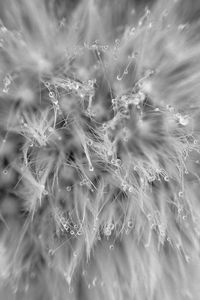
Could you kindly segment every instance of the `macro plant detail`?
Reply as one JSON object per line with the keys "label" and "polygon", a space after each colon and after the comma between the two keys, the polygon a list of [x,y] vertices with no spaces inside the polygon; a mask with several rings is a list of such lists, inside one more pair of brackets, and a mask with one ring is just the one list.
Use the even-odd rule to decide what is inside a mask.
{"label": "macro plant detail", "polygon": [[199,104],[200,85],[199,30],[199,1],[191,0],[191,7],[186,0],[155,1],[83,0],[78,1],[50,0],[17,1],[1,0],[0,5],[0,219],[0,299],[17,300],[64,300],[71,299],[144,300],[199,299],[200,291],[199,287],[200,269],[199,257],[200,221],[199,193],[200,189]]}

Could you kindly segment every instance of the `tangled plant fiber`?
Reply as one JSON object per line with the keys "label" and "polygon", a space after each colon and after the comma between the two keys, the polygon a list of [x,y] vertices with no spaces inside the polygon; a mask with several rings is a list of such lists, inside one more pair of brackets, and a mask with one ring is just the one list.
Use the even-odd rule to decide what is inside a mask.
{"label": "tangled plant fiber", "polygon": [[122,1],[95,0],[67,1],[55,0],[0,0],[0,220],[0,300],[65,300],[69,299],[80,300],[167,300],[200,299],[200,261],[199,257],[200,245],[200,149],[199,145],[200,87],[200,19],[200,6],[197,0]]}

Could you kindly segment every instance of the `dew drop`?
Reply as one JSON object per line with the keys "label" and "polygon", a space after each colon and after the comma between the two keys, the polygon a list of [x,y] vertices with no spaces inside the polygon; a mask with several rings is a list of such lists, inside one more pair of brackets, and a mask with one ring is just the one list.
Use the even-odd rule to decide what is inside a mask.
{"label": "dew drop", "polygon": [[169,177],[167,176],[165,176],[164,179],[167,183],[169,181]]}
{"label": "dew drop", "polygon": [[132,193],[134,189],[131,185],[131,188],[130,186],[128,190],[131,194]]}
{"label": "dew drop", "polygon": [[93,141],[92,140],[88,140],[87,142],[88,146],[92,146],[93,145]]}
{"label": "dew drop", "polygon": [[74,257],[77,257],[77,253],[76,250],[73,254]]}
{"label": "dew drop", "polygon": [[48,195],[48,191],[44,189],[43,193],[44,195]]}
{"label": "dew drop", "polygon": [[93,286],[97,286],[96,285],[97,278],[95,277],[92,282]]}
{"label": "dew drop", "polygon": [[67,186],[66,189],[69,193],[71,190],[71,186]]}
{"label": "dew drop", "polygon": [[188,116],[179,116],[179,123],[184,126],[188,125],[189,121],[189,120]]}
{"label": "dew drop", "polygon": [[135,34],[136,28],[134,27],[132,27],[130,31],[130,34],[133,35]]}
{"label": "dew drop", "polygon": [[49,249],[48,254],[52,256],[54,255],[54,253],[53,249]]}
{"label": "dew drop", "polygon": [[132,221],[128,221],[128,228],[130,229],[134,228],[132,227],[134,226]]}
{"label": "dew drop", "polygon": [[178,194],[179,197],[183,197],[183,192],[181,190]]}
{"label": "dew drop", "polygon": [[48,82],[44,82],[45,87],[49,88],[50,87],[50,83]]}
{"label": "dew drop", "polygon": [[109,248],[111,250],[115,249],[114,248],[114,245],[110,245]]}
{"label": "dew drop", "polygon": [[151,214],[148,214],[147,216],[148,220],[151,220],[152,218]]}
{"label": "dew drop", "polygon": [[117,75],[117,80],[120,81],[123,79],[123,76],[120,77],[120,75]]}
{"label": "dew drop", "polygon": [[94,169],[92,165],[89,166],[89,171],[92,172],[94,171]]}
{"label": "dew drop", "polygon": [[53,132],[55,130],[51,127],[49,127],[48,130],[49,132]]}
{"label": "dew drop", "polygon": [[116,164],[120,166],[122,162],[121,159],[116,159]]}
{"label": "dew drop", "polygon": [[171,105],[167,105],[166,107],[168,111],[173,112],[174,110],[174,109]]}
{"label": "dew drop", "polygon": [[54,92],[50,91],[52,92],[49,92],[49,96],[50,98],[54,98],[55,96]]}
{"label": "dew drop", "polygon": [[108,45],[106,45],[102,47],[102,49],[104,52],[108,50],[109,46],[108,48]]}
{"label": "dew drop", "polygon": [[183,31],[187,26],[187,24],[180,24],[178,27],[179,32],[180,31]]}
{"label": "dew drop", "polygon": [[191,259],[188,255],[185,255],[185,259],[187,263],[189,263]]}

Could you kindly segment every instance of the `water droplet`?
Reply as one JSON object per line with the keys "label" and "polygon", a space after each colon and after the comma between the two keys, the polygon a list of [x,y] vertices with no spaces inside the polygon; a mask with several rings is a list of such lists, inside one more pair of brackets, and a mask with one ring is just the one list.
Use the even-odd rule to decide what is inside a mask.
{"label": "water droplet", "polygon": [[45,87],[49,88],[50,87],[50,83],[48,82],[44,82]]}
{"label": "water droplet", "polygon": [[59,101],[55,100],[53,102],[56,107],[56,109],[59,109],[58,102]]}
{"label": "water droplet", "polygon": [[141,91],[140,92],[139,90],[138,95],[141,103],[142,102],[144,101],[146,97],[144,93]]}
{"label": "water droplet", "polygon": [[187,26],[187,24],[180,24],[178,27],[179,32],[180,31],[183,31]]}
{"label": "water droplet", "polygon": [[88,140],[87,142],[88,146],[92,146],[93,145],[93,141],[92,140]]}
{"label": "water droplet", "polygon": [[109,49],[108,45],[104,45],[106,46],[102,46],[102,51],[104,51],[104,52],[108,50]]}
{"label": "water droplet", "polygon": [[48,130],[49,132],[53,132],[55,130],[51,127],[49,127]]}
{"label": "water droplet", "polygon": [[131,188],[130,186],[128,190],[131,194],[132,193],[134,189],[131,185]]}
{"label": "water droplet", "polygon": [[106,228],[104,229],[104,233],[106,236],[110,236],[112,232],[110,232],[112,231]]}
{"label": "water droplet", "polygon": [[74,258],[75,257],[77,257],[77,255],[78,255],[76,251],[73,253]]}
{"label": "water droplet", "polygon": [[55,255],[54,254],[54,250],[53,249],[49,249],[48,254],[51,256]]}
{"label": "water droplet", "polygon": [[187,263],[189,263],[191,259],[188,255],[185,255],[185,259]]}
{"label": "water droplet", "polygon": [[93,286],[96,286],[97,278],[95,277],[92,282]]}
{"label": "water droplet", "polygon": [[89,166],[89,171],[92,172],[94,171],[94,169],[92,165]]}
{"label": "water droplet", "polygon": [[110,245],[109,248],[111,250],[115,249],[114,248],[114,245]]}
{"label": "water droplet", "polygon": [[168,111],[173,112],[175,110],[171,105],[167,105],[166,107]]}
{"label": "water droplet", "polygon": [[151,21],[148,26],[149,30],[150,29],[153,27],[153,23]]}
{"label": "water droplet", "polygon": [[4,175],[7,175],[8,174],[8,170],[6,169],[4,169],[3,172]]}
{"label": "water droplet", "polygon": [[183,197],[183,192],[181,190],[178,194],[179,197]]}
{"label": "water droplet", "polygon": [[115,98],[111,100],[112,104],[115,105],[117,104],[117,99]]}
{"label": "water droplet", "polygon": [[120,166],[122,162],[121,159],[116,159],[116,164]]}
{"label": "water droplet", "polygon": [[131,229],[134,227],[133,221],[129,220],[131,221],[128,221],[128,228]]}
{"label": "water droplet", "polygon": [[152,218],[151,214],[148,214],[147,216],[148,220],[151,220]]}
{"label": "water droplet", "polygon": [[165,176],[164,179],[167,183],[169,181],[169,177],[167,176]]}
{"label": "water droplet", "polygon": [[52,92],[49,92],[49,96],[50,98],[54,98],[55,96],[54,92],[50,91]]}
{"label": "water droplet", "polygon": [[67,186],[66,189],[69,193],[71,190],[71,186]]}
{"label": "water droplet", "polygon": [[43,192],[44,195],[48,195],[48,191],[44,189]]}
{"label": "water droplet", "polygon": [[179,116],[179,123],[184,126],[188,125],[189,121],[189,120],[188,116]]}
{"label": "water droplet", "polygon": [[133,26],[130,31],[130,35],[134,35],[136,30],[135,26],[134,28]]}
{"label": "water droplet", "polygon": [[117,75],[117,80],[120,81],[123,79],[123,76],[120,77],[120,75]]}
{"label": "water droplet", "polygon": [[71,235],[74,235],[75,233],[72,229],[70,232]]}

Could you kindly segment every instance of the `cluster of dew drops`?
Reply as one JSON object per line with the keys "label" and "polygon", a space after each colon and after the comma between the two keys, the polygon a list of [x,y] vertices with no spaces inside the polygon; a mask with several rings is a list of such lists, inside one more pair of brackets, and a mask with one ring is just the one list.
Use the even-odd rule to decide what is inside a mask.
{"label": "cluster of dew drops", "polygon": [[[91,79],[83,83],[69,78],[62,82],[56,82],[55,78],[53,84],[52,84],[47,81],[43,81],[44,86],[48,89],[48,94],[54,109],[61,116],[62,112],[57,94],[57,87],[59,86],[69,92],[77,94],[81,99],[88,98],[88,106],[87,113],[91,114],[91,107],[92,99],[95,95],[94,86],[97,80]],[[140,83],[141,90],[137,91],[134,97],[130,97],[125,94],[112,100],[113,108],[115,107],[117,103],[122,103],[127,105],[131,103],[137,106],[146,98],[145,94],[142,90],[143,83],[153,74],[153,70],[148,70],[142,81]],[[62,211],[57,211],[56,217],[62,231],[68,232],[72,236],[78,236],[83,235],[81,224],[74,224],[64,217]],[[190,116],[179,113],[174,107],[167,105],[165,109],[169,112],[177,123],[184,127],[190,124]],[[137,52],[133,52],[132,55],[128,56],[128,62],[123,72],[116,75],[116,80],[121,82],[125,79],[129,72],[129,69],[134,60],[137,59]],[[100,51],[105,52],[110,50],[108,45],[100,45],[96,42],[92,45],[84,44],[84,48],[91,50],[95,50],[100,58]],[[145,9],[145,14],[139,21],[138,28],[134,27],[130,28],[129,34],[133,36],[137,33],[149,17],[150,13],[149,9]],[[105,224],[102,229],[103,234],[109,239],[112,235],[112,232],[115,231],[115,224],[112,222]],[[3,87],[2,92],[8,95],[10,86],[12,83],[12,76],[8,73],[3,80]],[[113,55],[114,59],[117,60],[117,53],[120,46],[120,40],[116,38]],[[127,234],[134,228],[134,222],[130,219],[124,227]],[[97,286],[97,277],[95,277],[91,283],[88,283],[88,289]],[[92,189],[87,179],[83,179],[80,183],[80,186],[86,185]],[[68,193],[72,192],[74,186],[66,186],[66,190]],[[178,198],[183,198],[184,194],[183,190],[178,192]],[[177,30],[185,30],[186,25],[181,24]],[[162,107],[156,107],[153,109],[157,112],[162,112]],[[122,186],[123,190],[126,190],[127,184],[122,181]],[[92,164],[89,164],[89,171],[93,172],[94,168]],[[150,21],[147,25],[150,31],[153,25]],[[111,243],[109,246],[109,250],[113,250],[115,245]],[[7,29],[2,26],[1,29],[2,33],[6,33]],[[5,177],[8,173],[7,168],[2,171]],[[54,254],[54,250],[49,248],[49,255]],[[107,128],[107,124],[105,122],[101,127]],[[165,181],[169,181],[167,174],[164,178]],[[92,146],[92,141],[88,141],[88,146]],[[98,283],[103,287],[104,283],[102,281]],[[70,287],[70,292],[74,292],[71,286]],[[194,138],[195,146],[198,142]],[[132,187],[128,186],[130,193]],[[181,206],[179,209],[179,213],[181,213]],[[149,216],[149,220],[152,221],[151,216]],[[195,163],[199,164],[198,159]],[[187,216],[183,216],[184,220]],[[82,276],[86,276],[84,272]],[[6,139],[2,141],[5,143]],[[51,89],[53,85],[54,89]],[[162,233],[162,228],[160,230]],[[116,161],[112,163],[116,163]],[[121,168],[121,161],[120,166]]]}

